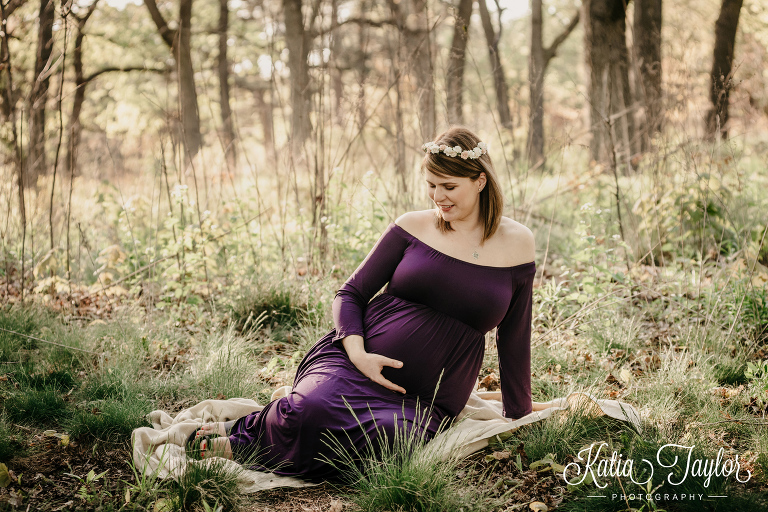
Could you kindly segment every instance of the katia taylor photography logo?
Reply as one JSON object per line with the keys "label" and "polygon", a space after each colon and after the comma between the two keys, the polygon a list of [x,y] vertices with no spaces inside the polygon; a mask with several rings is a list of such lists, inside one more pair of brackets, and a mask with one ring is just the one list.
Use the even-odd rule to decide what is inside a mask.
{"label": "katia taylor photography logo", "polygon": [[[713,477],[733,478],[740,483],[747,483],[753,474],[742,466],[737,453],[732,457],[725,457],[723,447],[719,451],[714,459],[693,457],[695,445],[666,444],[658,448],[654,462],[644,458],[637,461],[615,450],[611,452],[607,442],[593,443],[579,452],[577,460],[566,465],[562,476],[569,485],[579,485],[583,483],[592,483],[601,490],[607,487],[610,479],[619,478],[627,479],[643,488],[651,489],[656,482],[663,485],[665,482],[673,486],[680,486],[691,478],[700,479],[704,487],[708,489]],[[692,494],[648,493],[647,499],[663,500],[675,499],[690,500],[703,499],[703,494]],[[643,499],[645,493],[616,495],[612,497],[623,499]],[[711,498],[725,496],[706,496]],[[660,473],[664,480],[659,480]]]}

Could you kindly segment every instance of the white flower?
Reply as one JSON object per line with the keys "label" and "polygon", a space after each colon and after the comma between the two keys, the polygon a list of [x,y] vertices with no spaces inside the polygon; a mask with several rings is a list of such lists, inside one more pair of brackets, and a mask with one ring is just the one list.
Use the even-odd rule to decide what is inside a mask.
{"label": "white flower", "polygon": [[476,148],[464,150],[459,146],[450,147],[445,144],[438,144],[434,142],[427,142],[422,145],[422,150],[435,154],[442,153],[449,157],[461,156],[462,159],[476,159],[488,152],[488,144],[482,141],[477,144]]}

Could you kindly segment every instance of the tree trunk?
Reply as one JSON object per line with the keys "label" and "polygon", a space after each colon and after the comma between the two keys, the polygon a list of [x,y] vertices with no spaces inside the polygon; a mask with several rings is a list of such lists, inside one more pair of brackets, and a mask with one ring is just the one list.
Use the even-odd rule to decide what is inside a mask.
{"label": "tree trunk", "polygon": [[716,23],[715,32],[715,42],[713,56],[713,63],[710,78],[710,99],[712,106],[707,115],[705,128],[707,137],[714,140],[718,134],[723,138],[727,138],[728,134],[729,102],[730,91],[733,87],[732,80],[732,67],[736,34],[743,0],[723,0],[719,17]]}
{"label": "tree trunk", "polygon": [[312,130],[310,117],[311,105],[311,92],[309,86],[310,82],[308,65],[309,41],[308,35],[305,29],[302,14],[302,0],[283,0],[286,36],[286,45],[289,51],[288,64],[290,72],[291,94],[291,137],[294,154],[299,155],[298,150],[310,135]]}
{"label": "tree trunk", "polygon": [[625,16],[626,4],[624,0],[584,0],[582,4],[583,12],[582,16],[585,29],[585,54],[589,75],[588,95],[590,106],[590,122],[592,134],[591,153],[595,161],[608,161],[609,151],[629,156],[637,142],[635,138],[635,128],[628,74],[629,62],[625,36],[626,24]]}
{"label": "tree trunk", "polygon": [[273,109],[271,100],[266,102],[265,98],[266,88],[254,88],[253,95],[262,128],[264,148],[270,158],[275,154],[275,150],[273,134]]}
{"label": "tree trunk", "polygon": [[191,24],[192,0],[180,0],[178,40],[175,46],[175,53],[178,69],[179,78],[178,82],[179,96],[181,111],[182,133],[187,155],[190,161],[196,156],[202,145],[197,98],[194,79],[194,72],[191,55]]}
{"label": "tree trunk", "polygon": [[157,7],[156,0],[144,0],[151,17],[156,26],[161,37],[171,51],[177,66],[180,117],[182,133],[181,137],[184,143],[187,158],[191,159],[196,155],[202,145],[202,139],[194,78],[194,72],[191,57],[191,20],[192,0],[180,0],[180,12],[179,30],[174,30],[170,28]]}
{"label": "tree trunk", "polygon": [[88,20],[95,10],[99,0],[95,0],[89,7],[87,12],[81,18],[73,14],[77,20],[77,32],[73,52],[73,68],[75,76],[75,90],[73,101],[72,111],[69,119],[67,132],[68,136],[64,166],[65,174],[73,177],[76,170],[77,160],[77,151],[79,146],[81,131],[80,117],[85,96],[85,92],[88,82],[84,76],[83,65],[83,44],[85,35],[84,28]]}
{"label": "tree trunk", "polygon": [[[8,86],[8,80],[0,74],[0,114],[2,117],[2,121],[6,121],[11,117],[15,104],[15,96],[11,91],[9,95],[6,93]],[[3,6],[3,10],[4,20],[7,20],[15,10],[25,4],[27,0],[11,0],[8,4]],[[8,62],[10,58],[5,44],[0,45],[0,63],[4,63]],[[5,38],[5,32],[1,37]]]}
{"label": "tree trunk", "polygon": [[84,38],[83,26],[78,22],[78,30],[75,41],[73,53],[73,65],[75,76],[75,92],[73,100],[72,112],[69,120],[68,133],[67,152],[65,158],[65,171],[67,175],[71,175],[76,170],[77,158],[77,152],[80,140],[81,129],[80,116],[85,95],[86,84],[83,71],[82,46]]}
{"label": "tree trunk", "polygon": [[[332,35],[331,45],[332,65],[330,69],[332,89],[334,93],[334,107],[333,118],[335,123],[340,126],[344,126],[344,115],[342,106],[344,97],[343,78],[342,70],[343,66],[341,58],[346,54],[345,50],[342,44],[342,40],[338,32],[334,32]],[[334,24],[340,23],[338,0],[332,0],[331,5],[332,11],[331,16]]]}
{"label": "tree trunk", "polygon": [[[358,79],[358,95],[356,103],[358,129],[361,131],[366,122],[367,116],[365,86],[369,72],[367,64],[367,46],[368,38],[366,25],[362,23],[358,25],[358,39],[360,48],[355,60],[355,67],[357,71]],[[363,13],[365,12],[366,2],[361,0],[361,9]]]}
{"label": "tree trunk", "polygon": [[49,79],[46,70],[52,51],[53,42],[52,31],[55,12],[53,0],[41,0],[39,14],[39,25],[36,55],[34,65],[34,81],[30,97],[29,118],[29,129],[28,166],[26,175],[29,185],[34,186],[38,176],[46,173],[45,134],[46,104],[48,99]]}
{"label": "tree trunk", "polygon": [[543,47],[543,27],[542,0],[532,0],[531,7],[532,11],[531,32],[531,49],[529,59],[529,93],[530,99],[529,128],[527,144],[528,161],[532,165],[542,166],[545,162],[543,118],[544,114],[543,108],[544,102],[544,79],[549,62],[556,54],[557,49],[567,38],[579,22],[580,16],[578,11],[569,23],[548,48]]}
{"label": "tree trunk", "polygon": [[529,80],[530,102],[529,127],[527,146],[528,160],[530,164],[534,165],[544,161],[543,100],[543,88],[545,68],[545,62],[543,42],[543,27],[542,0],[531,0],[531,7],[532,14],[531,23],[531,42],[529,60]]}
{"label": "tree trunk", "polygon": [[463,114],[463,82],[466,60],[465,55],[469,35],[468,31],[473,4],[473,0],[459,0],[454,16],[454,26],[451,50],[446,76],[447,110],[449,123],[460,124],[464,123]]}
{"label": "tree trunk", "polygon": [[662,0],[634,0],[634,48],[638,64],[639,73],[638,86],[638,97],[643,101],[645,114],[645,122],[641,130],[643,147],[649,147],[649,141],[652,136],[662,130],[663,111],[662,98],[661,36],[662,16]]}
{"label": "tree trunk", "polygon": [[220,91],[220,109],[222,120],[222,139],[227,165],[230,171],[235,170],[236,160],[236,156],[235,135],[230,104],[230,95],[229,78],[230,68],[227,56],[228,24],[228,17],[229,13],[227,0],[220,0],[218,36],[219,49],[217,63]]}
{"label": "tree trunk", "polygon": [[[419,120],[421,131],[421,137],[424,141],[431,140],[436,134],[436,121],[434,71],[431,47],[431,36],[427,14],[427,0],[412,0],[412,14],[406,17],[405,44],[411,60],[410,71],[415,74],[419,109]],[[411,20],[413,25],[407,26]]]}
{"label": "tree trunk", "polygon": [[509,107],[509,96],[508,89],[502,64],[498,50],[498,38],[496,35],[485,0],[478,0],[479,10],[489,52],[493,72],[497,103],[497,108],[499,115],[501,125],[510,131],[513,128],[512,119]]}

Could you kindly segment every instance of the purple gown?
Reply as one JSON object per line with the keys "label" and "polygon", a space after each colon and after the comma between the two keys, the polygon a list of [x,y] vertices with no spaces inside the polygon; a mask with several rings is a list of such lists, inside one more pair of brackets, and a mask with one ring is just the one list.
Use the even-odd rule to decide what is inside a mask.
{"label": "purple gown", "polygon": [[[258,463],[250,467],[313,480],[337,477],[339,472],[326,461],[337,457],[327,442],[330,435],[346,448],[354,447],[363,454],[369,442],[385,431],[390,445],[396,428],[418,428],[428,440],[434,436],[441,421],[453,419],[463,408],[476,383],[484,353],[484,333],[498,326],[497,341],[504,415],[516,419],[531,412],[530,370],[530,334],[534,262],[508,267],[491,267],[459,260],[434,249],[393,223],[389,225],[368,256],[338,291],[333,303],[334,328],[317,342],[300,363],[290,395],[270,403],[263,410],[238,419],[229,433],[234,455],[241,458],[256,451]],[[340,340],[353,333],[365,337],[365,350],[403,361],[402,369],[384,367],[383,376],[406,389],[407,395],[399,394],[369,380],[350,362]],[[418,410],[429,412],[429,422],[414,422]],[[383,294],[375,294],[388,282]]]}

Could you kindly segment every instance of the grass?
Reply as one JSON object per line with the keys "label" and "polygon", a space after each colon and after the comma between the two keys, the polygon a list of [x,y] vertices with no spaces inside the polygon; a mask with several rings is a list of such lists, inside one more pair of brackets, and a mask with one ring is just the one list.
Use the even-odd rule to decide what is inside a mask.
{"label": "grass", "polygon": [[242,466],[223,459],[216,458],[205,461],[191,461],[187,463],[185,471],[171,487],[171,500],[173,509],[180,511],[199,511],[216,510],[218,506],[224,511],[236,511],[243,502],[243,496],[239,493],[238,484],[238,477],[243,470]]}
{"label": "grass", "polygon": [[[722,207],[697,210],[700,192],[685,185],[668,191],[643,174],[620,178],[623,231],[615,213],[615,182],[602,175],[594,178],[595,187],[571,187],[560,196],[554,176],[541,175],[541,196],[558,198],[538,205],[531,195],[529,225],[537,235],[537,265],[544,275],[534,294],[533,396],[539,402],[579,391],[635,404],[643,420],[643,433],[633,432],[626,424],[576,411],[519,429],[497,449],[513,451],[522,444],[530,463],[553,455],[558,464],[573,461],[582,446],[603,440],[626,456],[648,459],[666,442],[697,446],[697,456],[712,457],[721,446],[749,458],[757,473],[749,486],[717,479],[706,491],[728,493],[728,509],[759,510],[768,469],[768,428],[749,404],[768,400],[765,373],[749,369],[767,358],[768,288],[744,269],[751,269],[750,254],[767,254],[753,245],[765,203],[763,187],[757,178],[733,185],[739,169],[714,163],[734,192],[721,198]],[[218,267],[201,265],[202,233],[189,218],[173,228],[193,241],[178,266],[150,276],[144,273],[124,283],[127,295],[95,294],[87,305],[83,295],[49,294],[41,287],[24,307],[0,307],[0,326],[23,334],[0,333],[0,459],[20,467],[25,458],[46,455],[29,444],[47,428],[68,433],[85,452],[96,446],[128,446],[131,430],[146,423],[145,414],[155,408],[176,412],[206,398],[249,397],[265,403],[273,387],[290,382],[298,362],[311,345],[332,326],[330,307],[335,290],[368,250],[387,221],[379,202],[355,196],[347,206],[343,194],[329,204],[328,253],[302,267],[302,250],[310,251],[307,219],[301,218],[279,243],[253,228],[220,239],[205,254],[214,254]],[[511,487],[498,494],[487,493],[489,475],[466,478],[457,460],[430,460],[424,442],[406,434],[383,447],[377,459],[354,453],[351,500],[359,510],[494,510],[527,503],[531,500]],[[241,504],[229,469],[194,463],[176,485],[138,472],[103,501],[115,508],[151,509],[158,500],[177,510],[222,506],[234,510]],[[548,478],[564,490],[563,510],[706,509],[710,504],[590,501],[584,496],[595,487],[569,488],[544,471],[525,486],[534,489]],[[154,237],[171,244],[172,227],[155,226],[148,218],[131,218],[137,237],[115,216],[113,224],[122,226],[107,245],[118,244],[128,253],[135,238],[148,250]],[[483,374],[499,374],[492,341],[484,361]],[[643,491],[615,478],[605,492]],[[671,174],[698,182],[683,162],[667,171]],[[70,346],[66,348],[27,338],[24,334]],[[124,276],[136,269],[127,265],[114,271]],[[692,479],[685,492],[702,492]],[[88,307],[81,311],[71,305],[79,300]],[[160,248],[174,254],[175,245]],[[126,490],[133,498],[124,505]]]}
{"label": "grass", "polygon": [[6,413],[12,421],[23,423],[51,426],[69,417],[71,412],[60,393],[54,390],[47,389],[43,390],[31,389],[15,393],[4,400],[3,406]]}
{"label": "grass", "polygon": [[102,400],[84,403],[72,416],[66,423],[67,430],[72,437],[78,439],[92,439],[100,441],[107,441],[120,442],[130,438],[132,431],[138,427],[149,426],[146,416],[153,408],[148,400],[137,397],[132,397],[125,400]]}
{"label": "grass", "polygon": [[[471,486],[460,486],[459,468],[461,460],[453,455],[443,458],[437,446],[429,443],[426,434],[426,423],[429,419],[430,410],[417,408],[414,422],[397,423],[393,437],[377,426],[377,438],[371,439],[366,434],[367,446],[361,451],[354,447],[346,449],[339,440],[326,438],[324,442],[333,450],[334,458],[327,461],[340,471],[344,480],[355,490],[347,496],[359,510],[366,512],[385,510],[406,510],[416,512],[472,511],[487,510],[496,506],[483,492]],[[445,430],[441,424],[438,433]]]}

